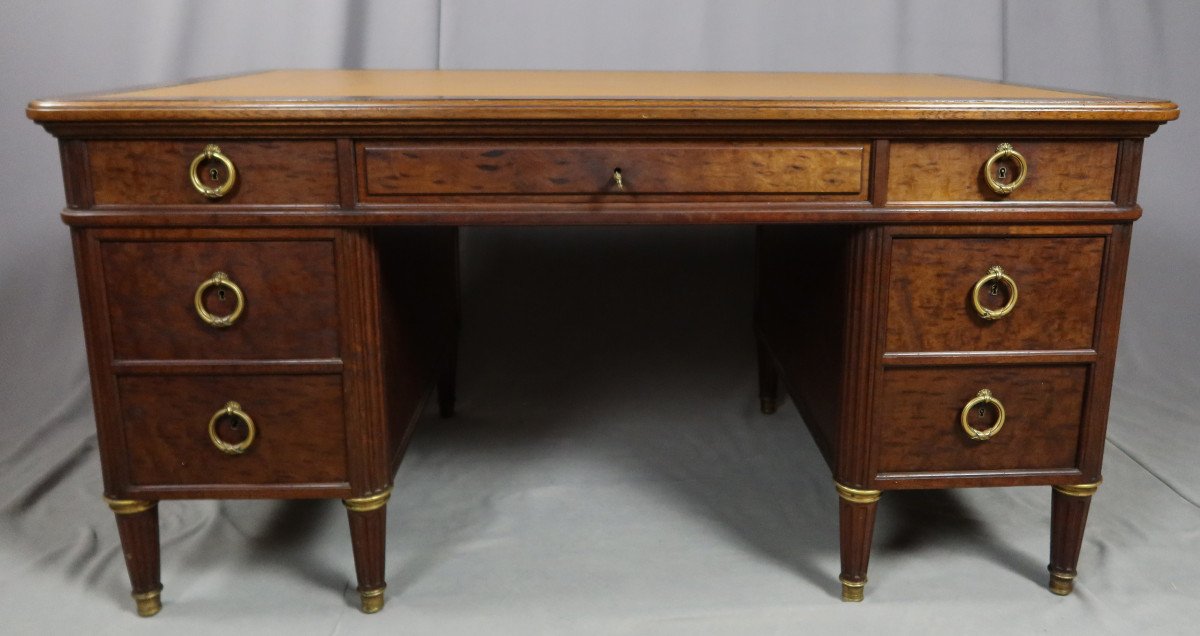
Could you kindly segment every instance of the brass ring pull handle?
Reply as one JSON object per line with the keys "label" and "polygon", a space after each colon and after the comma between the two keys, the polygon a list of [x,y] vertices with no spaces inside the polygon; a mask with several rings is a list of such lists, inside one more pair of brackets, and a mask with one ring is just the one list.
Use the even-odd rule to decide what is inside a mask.
{"label": "brass ring pull handle", "polygon": [[[1014,149],[1012,145],[1006,142],[998,145],[995,152],[987,161],[983,169],[985,179],[990,188],[999,194],[1004,195],[1010,194],[1023,184],[1028,174],[1028,165],[1023,155]],[[1017,174],[1012,182],[1007,184],[1001,183],[993,176],[993,169],[995,162],[1010,157],[1016,164]]]}
{"label": "brass ring pull handle", "polygon": [[[988,273],[975,284],[972,294],[972,301],[975,309],[982,319],[989,320],[996,320],[1005,316],[1012,312],[1018,300],[1018,289],[1014,279],[1007,275],[1000,266],[989,267]],[[980,295],[986,286],[997,283],[1005,285],[1009,291],[1009,298],[1006,304],[998,309],[991,309],[983,306],[980,300]]]}
{"label": "brass ring pull handle", "polygon": [[[1001,429],[1005,421],[1006,413],[1004,406],[988,389],[983,389],[978,392],[977,396],[968,402],[963,408],[960,415],[960,422],[964,430],[972,440],[985,441],[995,436]],[[974,407],[988,405],[993,406],[997,414],[995,423],[990,427],[984,430],[979,430],[970,425],[968,417]]]}
{"label": "brass ring pull handle", "polygon": [[[215,447],[222,452],[229,455],[239,455],[245,452],[252,444],[256,435],[256,428],[252,418],[242,410],[240,404],[234,401],[230,401],[221,409],[214,413],[209,422],[208,431],[210,439]],[[239,419],[246,426],[246,437],[238,443],[231,443],[224,440],[217,434],[217,424],[220,419],[227,416]]]}
{"label": "brass ring pull handle", "polygon": [[[218,271],[198,286],[194,295],[194,302],[195,310],[201,319],[207,324],[216,328],[225,328],[231,326],[241,315],[245,307],[245,297],[240,287],[235,283],[223,272]],[[205,292],[212,287],[219,287],[228,289],[233,292],[236,300],[236,305],[232,313],[222,316],[217,316],[209,312],[204,306],[203,299]]]}
{"label": "brass ring pull handle", "polygon": [[625,185],[623,181],[623,176],[620,168],[616,168],[613,172],[612,179],[618,191],[625,191]]}
{"label": "brass ring pull handle", "polygon": [[[232,160],[221,152],[220,148],[214,144],[208,144],[203,151],[192,160],[189,170],[191,182],[195,189],[206,197],[212,199],[221,198],[231,190],[236,182],[237,172]],[[209,187],[202,182],[197,170],[201,163],[207,160],[216,160],[224,165],[227,175],[224,182],[215,187]]]}

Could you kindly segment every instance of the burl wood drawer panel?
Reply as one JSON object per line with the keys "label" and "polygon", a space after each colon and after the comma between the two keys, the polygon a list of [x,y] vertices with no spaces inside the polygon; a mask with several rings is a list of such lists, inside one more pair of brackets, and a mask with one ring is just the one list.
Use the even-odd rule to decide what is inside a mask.
{"label": "burl wood drawer panel", "polygon": [[[231,485],[343,483],[347,480],[346,440],[343,419],[342,376],[332,375],[129,376],[118,378],[120,412],[132,486],[175,485]],[[253,420],[254,438],[242,454],[228,454],[217,447],[209,436],[210,419],[232,400]],[[236,417],[221,416],[213,429],[223,441],[234,445],[246,439],[248,425]]]}
{"label": "burl wood drawer panel", "polygon": [[[887,312],[886,351],[891,352],[1053,350],[1092,348],[1105,243],[1103,237],[983,237],[961,238],[896,238],[892,243]],[[975,284],[997,265],[1016,284],[1017,300],[1010,313],[993,321],[981,317],[972,300]],[[984,309],[1001,310],[1012,296],[1007,283],[992,281],[982,287],[978,297]]]}
{"label": "burl wood drawer panel", "polygon": [[[881,474],[1034,469],[1069,469],[1076,466],[1088,366],[1084,365],[1062,366],[892,368],[885,371],[875,419],[877,438],[876,471]],[[989,389],[1006,411],[1006,420],[994,437],[984,441],[972,440],[960,422],[961,410],[983,389]],[[991,405],[972,409],[967,423],[979,430],[985,430],[995,423],[996,410]]]}
{"label": "burl wood drawer panel", "polygon": [[474,195],[725,194],[825,195],[862,199],[866,196],[868,149],[864,143],[822,143],[730,145],[710,144],[555,144],[460,144],[410,145],[386,142],[360,143],[360,185],[362,198],[426,195]]}
{"label": "burl wood drawer panel", "polygon": [[[336,205],[338,201],[338,167],[335,142],[331,140],[307,141],[149,140],[145,141],[101,140],[88,142],[87,150],[94,201],[96,205],[170,205],[193,204],[234,205]],[[236,176],[232,190],[218,199],[210,199],[199,192],[191,183],[190,171],[191,161],[213,142],[234,165]],[[204,186],[217,188],[228,176],[226,167],[219,161],[204,160],[197,171]]]}
{"label": "burl wood drawer panel", "polygon": [[[104,283],[115,360],[209,359],[331,359],[339,357],[338,311],[333,240],[255,241],[218,240],[164,241],[105,241],[101,243]],[[205,322],[195,308],[195,295],[199,285],[221,271],[243,292],[244,308],[232,325],[220,329]],[[223,317],[235,313],[237,298],[230,288],[211,286],[202,295],[203,306],[212,316]]]}
{"label": "burl wood drawer panel", "polygon": [[[1010,194],[998,194],[984,181],[984,166],[1003,140],[962,142],[894,142],[890,144],[888,190],[888,202],[999,201],[1071,201],[1094,202],[1112,200],[1117,158],[1117,141],[1078,141],[1062,142],[1013,140],[1012,145],[1027,161],[1028,173],[1023,184]],[[993,165],[993,177],[1001,184],[1013,183],[1017,173],[1014,161],[1002,158]]]}

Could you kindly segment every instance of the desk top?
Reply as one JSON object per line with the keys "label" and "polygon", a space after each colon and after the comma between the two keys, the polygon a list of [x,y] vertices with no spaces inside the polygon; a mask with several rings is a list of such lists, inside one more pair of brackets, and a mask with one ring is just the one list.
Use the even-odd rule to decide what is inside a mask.
{"label": "desk top", "polygon": [[753,120],[1022,120],[1063,121],[1082,120],[1164,122],[1178,118],[1178,106],[1168,101],[1087,94],[938,75],[705,72],[297,70],[259,73],[115,93],[33,101],[27,114],[38,122],[133,121],[211,121],[480,119]]}

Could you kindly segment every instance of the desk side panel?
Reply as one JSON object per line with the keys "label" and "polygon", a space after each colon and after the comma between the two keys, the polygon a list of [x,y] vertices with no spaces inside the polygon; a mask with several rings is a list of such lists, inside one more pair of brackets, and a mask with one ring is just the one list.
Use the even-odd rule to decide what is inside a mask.
{"label": "desk side panel", "polygon": [[853,229],[846,226],[821,227],[761,226],[757,236],[758,298],[756,307],[758,332],[780,370],[782,381],[830,466],[836,470],[838,451],[838,423],[842,415],[840,402],[844,380],[844,331],[847,318],[845,296],[847,252]]}

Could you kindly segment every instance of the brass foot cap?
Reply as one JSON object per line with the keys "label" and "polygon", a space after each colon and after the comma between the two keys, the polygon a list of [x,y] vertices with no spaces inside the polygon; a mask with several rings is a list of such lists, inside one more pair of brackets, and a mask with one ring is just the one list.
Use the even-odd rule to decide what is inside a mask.
{"label": "brass foot cap", "polygon": [[775,413],[777,409],[777,404],[775,399],[771,398],[760,398],[760,409],[763,414],[770,415]]}
{"label": "brass foot cap", "polygon": [[1051,571],[1048,588],[1051,592],[1057,595],[1064,596],[1071,594],[1074,584],[1075,574],[1055,572]]}
{"label": "brass foot cap", "polygon": [[361,610],[363,613],[370,614],[377,613],[383,608],[385,601],[384,593],[386,586],[370,590],[360,590]]}
{"label": "brass foot cap", "polygon": [[865,579],[862,581],[849,581],[845,579],[840,579],[842,584],[842,601],[847,602],[861,602],[864,598],[864,588],[867,582]]}
{"label": "brass foot cap", "polygon": [[159,613],[161,609],[161,589],[142,593],[137,592],[130,594],[135,601],[138,615],[142,617],[150,617]]}

